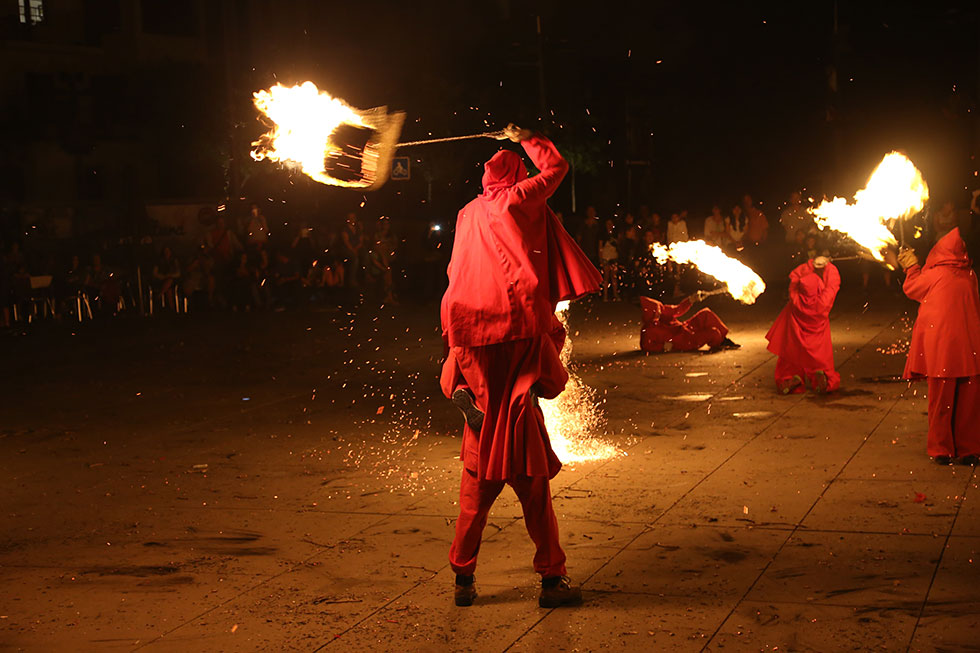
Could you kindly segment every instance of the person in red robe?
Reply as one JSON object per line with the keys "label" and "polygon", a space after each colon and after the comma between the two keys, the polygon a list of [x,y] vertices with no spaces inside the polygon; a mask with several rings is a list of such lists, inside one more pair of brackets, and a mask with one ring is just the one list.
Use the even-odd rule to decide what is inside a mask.
{"label": "person in red robe", "polygon": [[939,464],[947,465],[954,459],[964,464],[976,464],[980,455],[980,301],[977,278],[959,228],[954,227],[935,243],[921,267],[913,250],[903,250],[896,259],[906,272],[903,290],[908,297],[921,303],[912,332],[904,378],[928,380],[928,420],[927,453]]}
{"label": "person in red robe", "polygon": [[705,307],[683,322],[679,318],[691,309],[692,305],[703,298],[703,294],[699,291],[676,305],[669,305],[648,297],[640,297],[643,320],[640,342],[641,351],[657,353],[675,351],[694,351],[706,345],[713,349],[741,347],[727,337],[729,329],[714,312]]}
{"label": "person in red robe", "polygon": [[483,531],[492,505],[506,483],[513,487],[522,505],[526,527],[535,545],[534,570],[543,577],[539,604],[545,608],[581,602],[581,590],[568,582],[549,485],[562,466],[553,452],[537,397],[554,398],[563,390],[568,377],[559,357],[566,333],[555,315],[556,304],[599,290],[601,276],[546,204],[567,172],[568,165],[548,138],[509,125],[505,136],[520,144],[540,173],[530,178],[518,153],[501,149],[485,165],[482,193],[459,212],[452,255],[448,270],[449,284],[441,305],[442,330],[449,351],[441,372],[441,389],[464,414],[460,511],[449,559],[456,576],[455,604],[470,606],[476,596],[474,574]]}
{"label": "person in red robe", "polygon": [[829,315],[840,287],[839,270],[825,257],[819,256],[796,267],[790,274],[790,299],[766,335],[769,351],[778,356],[775,371],[776,386],[783,394],[804,392],[806,385],[819,393],[833,392],[840,387],[840,376],[834,368],[833,355]]}

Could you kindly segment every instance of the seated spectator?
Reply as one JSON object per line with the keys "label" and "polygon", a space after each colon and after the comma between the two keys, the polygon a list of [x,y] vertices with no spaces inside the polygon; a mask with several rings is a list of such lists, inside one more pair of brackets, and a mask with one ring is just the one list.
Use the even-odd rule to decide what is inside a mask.
{"label": "seated spectator", "polygon": [[636,260],[644,246],[639,239],[639,233],[636,225],[628,225],[623,236],[618,243],[620,284],[626,289],[630,297],[636,287]]}
{"label": "seated spectator", "polygon": [[612,292],[612,301],[619,301],[619,260],[618,241],[615,231],[615,222],[611,219],[606,219],[599,243],[599,256],[603,278],[603,301],[610,301],[610,289]]}
{"label": "seated spectator", "polygon": [[342,257],[337,246],[338,236],[335,232],[330,232],[327,236],[323,253],[319,258],[319,269],[321,273],[320,286],[326,288],[341,288],[345,286],[345,270]]}
{"label": "seated spectator", "polygon": [[280,251],[275,258],[275,262],[272,267],[272,276],[275,286],[275,296],[278,303],[276,310],[282,310],[287,305],[296,305],[302,300],[302,275],[296,263],[284,252]]}
{"label": "seated spectator", "polygon": [[242,251],[238,256],[238,264],[234,267],[230,280],[229,297],[232,309],[236,311],[240,310],[247,311],[254,307],[256,303],[253,297],[253,286],[257,285],[255,271],[249,263],[249,255]]}
{"label": "seated spectator", "polygon": [[258,250],[266,247],[268,243],[270,233],[267,220],[257,203],[250,204],[250,212],[246,230],[247,245],[251,251]]}
{"label": "seated spectator", "polygon": [[732,216],[725,218],[726,232],[730,240],[730,244],[734,249],[740,250],[744,247],[743,242],[746,226],[746,219],[743,215],[742,207],[736,204],[732,209]]}
{"label": "seated spectator", "polygon": [[[791,258],[793,263],[793,268],[815,257],[807,256],[811,250],[807,243],[808,235],[804,230],[796,230],[794,233],[793,250],[791,254]],[[815,251],[815,238],[813,238],[814,244],[813,251]]]}
{"label": "seated spectator", "polygon": [[383,217],[378,220],[375,234],[374,243],[369,253],[369,273],[380,281],[383,299],[385,303],[395,303],[392,265],[396,247],[396,240],[390,231],[390,222],[387,218]]}
{"label": "seated spectator", "polygon": [[728,245],[729,239],[724,218],[720,208],[717,204],[712,206],[711,214],[705,219],[704,230],[704,241],[708,244],[720,247]]}
{"label": "seated spectator", "polygon": [[807,233],[815,227],[813,219],[807,212],[802,203],[802,195],[798,190],[791,193],[789,201],[786,207],[782,212],[780,218],[780,222],[784,229],[786,243],[793,244],[797,243],[797,234],[800,232]]}
{"label": "seated spectator", "polygon": [[769,225],[768,221],[765,215],[754,203],[751,195],[747,194],[743,198],[743,206],[747,219],[747,224],[745,236],[745,241],[758,247],[767,241]]}
{"label": "seated spectator", "polygon": [[670,244],[676,242],[680,242],[689,240],[689,236],[687,224],[682,218],[680,213],[673,213],[667,226],[666,233],[667,243]]}
{"label": "seated spectator", "polygon": [[342,288],[344,285],[344,267],[338,263],[331,263],[327,262],[323,267],[321,284],[323,287],[336,288]]}
{"label": "seated spectator", "polygon": [[318,247],[314,235],[314,231],[305,220],[300,220],[296,235],[293,239],[291,246],[292,251],[291,256],[297,263],[301,270],[310,270],[313,266],[314,261],[317,257]]}
{"label": "seated spectator", "polygon": [[118,282],[113,273],[105,267],[99,254],[93,254],[92,263],[87,272],[85,284],[86,293],[97,305],[102,312],[115,314],[120,293],[120,288]]}
{"label": "seated spectator", "polygon": [[193,310],[199,310],[205,307],[214,307],[215,280],[211,271],[212,261],[202,246],[187,265],[182,278],[182,290]]}
{"label": "seated spectator", "polygon": [[64,284],[65,292],[73,296],[82,291],[85,284],[86,275],[86,271],[80,261],[80,257],[76,254],[72,255],[69,267],[64,277]]}
{"label": "seated spectator", "polygon": [[162,248],[160,256],[152,270],[153,286],[160,298],[162,307],[166,307],[169,302],[176,302],[176,296],[174,292],[177,287],[181,274],[179,261],[173,255],[171,248],[166,245]]}
{"label": "seated spectator", "polygon": [[644,296],[659,294],[664,282],[664,269],[654,256],[651,248],[656,241],[654,232],[649,230],[644,233],[643,245],[639,249],[634,260],[634,266],[637,291]]}
{"label": "seated spectator", "polygon": [[216,276],[222,277],[232,263],[236,253],[242,249],[241,245],[236,236],[227,228],[224,217],[219,214],[215,221],[214,227],[208,231],[205,237],[205,245],[207,252],[214,262]]}
{"label": "seated spectator", "polygon": [[664,225],[660,214],[655,212],[650,217],[649,223],[646,228],[647,232],[653,233],[653,242],[659,243],[663,243],[666,237]]}

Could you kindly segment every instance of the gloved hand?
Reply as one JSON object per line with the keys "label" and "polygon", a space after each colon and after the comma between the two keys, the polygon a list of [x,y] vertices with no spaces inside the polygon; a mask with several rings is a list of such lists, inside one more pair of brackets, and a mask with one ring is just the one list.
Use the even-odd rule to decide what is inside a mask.
{"label": "gloved hand", "polygon": [[907,269],[919,263],[914,251],[910,248],[905,248],[898,253],[898,263],[901,265],[903,269]]}
{"label": "gloved hand", "polygon": [[522,129],[513,123],[509,123],[502,131],[502,136],[497,137],[499,140],[508,139],[516,143],[527,139],[531,137],[532,133],[529,129]]}

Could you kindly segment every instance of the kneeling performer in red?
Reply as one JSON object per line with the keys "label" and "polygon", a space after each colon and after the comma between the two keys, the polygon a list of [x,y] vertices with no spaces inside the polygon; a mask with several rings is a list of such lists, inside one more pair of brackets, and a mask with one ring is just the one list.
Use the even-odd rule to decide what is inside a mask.
{"label": "kneeling performer in red", "polygon": [[449,284],[441,305],[442,331],[449,350],[441,375],[441,389],[466,416],[461,455],[463,466],[460,494],[460,512],[449,557],[456,576],[455,604],[471,605],[476,595],[474,575],[481,539],[491,506],[506,483],[513,487],[522,505],[527,530],[536,547],[533,569],[543,577],[539,605],[549,608],[581,602],[581,590],[568,582],[549,485],[562,466],[552,449],[537,398],[552,399],[562,392],[568,377],[559,357],[566,333],[554,314],[558,301],[575,299],[599,289],[602,277],[546,205],[569,168],[550,140],[509,124],[505,136],[520,143],[540,173],[529,178],[519,154],[500,149],[485,165],[482,194],[467,204],[458,215],[452,257],[448,268]]}
{"label": "kneeling performer in red", "polygon": [[977,464],[980,453],[980,301],[977,279],[958,227],[954,228],[933,245],[922,268],[913,250],[902,250],[897,260],[907,272],[903,287],[906,296],[921,303],[913,328],[904,376],[911,379],[928,378],[928,420],[927,453],[939,464],[948,465],[954,458],[964,464]]}
{"label": "kneeling performer in red", "polygon": [[789,289],[790,299],[766,335],[769,351],[778,356],[775,371],[775,380],[778,390],[784,394],[804,392],[807,385],[819,393],[833,392],[840,387],[840,374],[835,372],[829,315],[840,287],[840,273],[827,257],[820,256],[798,266],[791,272]]}
{"label": "kneeling performer in red", "polygon": [[648,297],[641,297],[640,301],[643,314],[643,323],[640,346],[643,351],[656,353],[675,351],[695,351],[706,345],[713,349],[733,349],[741,347],[728,338],[728,328],[714,312],[705,307],[683,322],[678,319],[692,308],[693,303],[702,299],[704,295],[699,291],[676,305],[669,305]]}

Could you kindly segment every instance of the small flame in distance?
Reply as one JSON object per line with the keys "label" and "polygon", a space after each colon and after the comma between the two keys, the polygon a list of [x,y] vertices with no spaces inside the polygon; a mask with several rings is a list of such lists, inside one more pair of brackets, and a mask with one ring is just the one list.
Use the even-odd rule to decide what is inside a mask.
{"label": "small flame in distance", "polygon": [[666,247],[659,243],[654,243],[650,248],[656,259],[662,264],[669,260],[682,264],[692,264],[699,270],[725,284],[727,293],[742,303],[751,304],[765,291],[766,285],[760,276],[743,263],[725,254],[720,248],[706,243],[702,240],[674,242]]}

